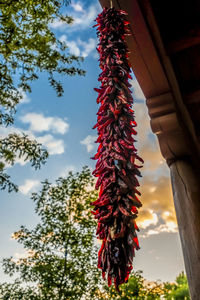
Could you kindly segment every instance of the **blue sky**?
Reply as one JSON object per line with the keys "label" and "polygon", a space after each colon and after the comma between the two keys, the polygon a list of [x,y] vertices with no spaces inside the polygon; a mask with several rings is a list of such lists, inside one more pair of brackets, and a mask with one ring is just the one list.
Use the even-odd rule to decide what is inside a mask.
{"label": "blue sky", "polygon": [[[96,133],[92,128],[96,121],[97,106],[96,101],[96,94],[93,89],[99,85],[97,79],[100,72],[98,65],[98,57],[96,51],[97,38],[95,30],[92,26],[97,15],[102,10],[97,0],[83,1],[74,1],[66,10],[68,14],[74,17],[74,24],[70,26],[65,26],[58,21],[51,25],[58,38],[67,42],[71,53],[84,56],[85,60],[82,66],[87,72],[86,77],[68,77],[62,78],[65,91],[63,98],[57,98],[55,93],[49,85],[45,74],[41,76],[39,80],[32,85],[32,94],[24,94],[24,99],[18,107],[14,128],[0,128],[0,135],[4,136],[10,132],[19,132],[23,131],[36,138],[47,147],[50,156],[46,164],[38,171],[34,171],[27,162],[26,164],[21,160],[13,167],[7,170],[11,177],[19,186],[21,192],[9,194],[1,191],[0,228],[1,245],[0,254],[1,258],[12,255],[16,258],[24,254],[24,250],[11,238],[12,233],[18,229],[20,225],[34,226],[37,221],[34,211],[34,207],[30,198],[31,192],[39,190],[41,181],[47,178],[52,181],[61,176],[65,176],[69,170],[75,171],[81,170],[82,166],[87,165],[94,169],[94,162],[89,158],[95,153],[96,147],[95,143]],[[146,160],[142,171],[143,177],[140,181],[142,195],[141,199],[143,206],[139,211],[138,223],[141,229],[139,236],[141,249],[135,253],[134,268],[144,270],[144,276],[149,280],[155,280],[159,279],[172,281],[184,268],[183,260],[178,233],[170,185],[169,171],[160,154],[156,137],[151,133],[144,96],[134,76],[132,82],[134,101],[134,106],[138,128],[137,146],[140,155]],[[1,271],[1,281],[7,280]]]}

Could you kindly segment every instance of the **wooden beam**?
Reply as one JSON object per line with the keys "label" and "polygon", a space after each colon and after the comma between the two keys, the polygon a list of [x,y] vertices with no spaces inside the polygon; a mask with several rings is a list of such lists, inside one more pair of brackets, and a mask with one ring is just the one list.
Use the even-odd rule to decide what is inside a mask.
{"label": "wooden beam", "polygon": [[199,199],[200,191],[199,178],[196,176],[195,171],[192,167],[191,164],[186,161],[182,161],[180,160],[171,165],[170,169],[173,192],[174,201],[178,224],[181,241],[187,276],[189,284],[191,297],[192,300],[199,300],[200,298],[200,240],[200,203]]}
{"label": "wooden beam", "polygon": [[195,103],[199,103],[200,105],[200,89],[194,91],[183,95],[183,98],[186,104],[189,105]]}
{"label": "wooden beam", "polygon": [[187,48],[193,47],[199,44],[200,44],[200,29],[193,29],[195,30],[191,30],[186,36],[179,39],[175,41],[170,42],[170,43],[165,46],[166,50],[166,52],[170,55],[171,55],[178,52],[182,51],[185,49],[189,49]]}
{"label": "wooden beam", "polygon": [[[146,98],[152,97],[168,92],[170,89],[166,76],[161,63],[157,54],[157,52],[150,35],[140,8],[137,1],[123,0],[124,1],[113,0],[113,6],[119,9],[125,10],[128,14],[127,18],[130,22],[130,28],[132,35],[127,37],[127,41],[129,48],[130,54],[129,58],[134,73],[141,87]],[[102,7],[110,7],[110,0],[100,0]]]}
{"label": "wooden beam", "polygon": [[154,41],[155,48],[157,49],[157,54],[163,67],[165,73],[170,86],[170,91],[173,95],[173,102],[175,106],[175,110],[179,124],[182,129],[182,132],[184,136],[183,144],[183,148],[187,148],[188,150],[186,154],[190,151],[190,156],[193,163],[195,167],[196,165],[197,170],[200,170],[200,146],[195,130],[193,122],[187,108],[184,103],[177,80],[173,68],[170,58],[167,54],[162,39],[161,35],[154,16],[150,2],[150,0],[137,0],[140,4],[144,15],[146,20],[146,25],[149,29],[151,36]]}

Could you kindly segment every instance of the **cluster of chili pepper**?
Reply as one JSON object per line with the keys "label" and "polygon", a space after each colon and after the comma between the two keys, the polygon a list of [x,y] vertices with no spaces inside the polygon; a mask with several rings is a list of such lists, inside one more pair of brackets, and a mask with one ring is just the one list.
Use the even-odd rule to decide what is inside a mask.
{"label": "cluster of chili pepper", "polygon": [[140,195],[138,189],[139,183],[136,177],[141,175],[139,170],[140,166],[136,165],[135,160],[143,161],[137,154],[136,148],[134,146],[136,132],[134,128],[136,125],[134,118],[134,113],[132,109],[133,100],[128,79],[131,78],[130,73],[130,68],[128,60],[128,50],[125,41],[125,35],[129,34],[128,24],[125,12],[114,8],[104,8],[97,18],[97,34],[99,39],[98,50],[100,57],[100,68],[103,70],[98,79],[101,83],[100,89],[95,89],[98,93],[97,101],[100,105],[97,115],[97,124],[93,127],[98,129],[98,138],[96,142],[100,143],[97,153],[93,158],[98,160],[93,175],[99,178],[96,183],[96,189],[100,188],[98,200],[90,204],[95,206],[92,212],[98,221],[97,235],[102,241],[102,245],[98,255],[98,266],[102,271],[103,279],[107,273],[108,284],[110,287],[113,279],[117,291],[119,285],[127,281],[132,268],[132,261],[135,254],[135,249],[139,249],[139,245],[136,231],[139,230],[135,221],[138,212],[137,208],[141,207],[141,203],[135,194]]}

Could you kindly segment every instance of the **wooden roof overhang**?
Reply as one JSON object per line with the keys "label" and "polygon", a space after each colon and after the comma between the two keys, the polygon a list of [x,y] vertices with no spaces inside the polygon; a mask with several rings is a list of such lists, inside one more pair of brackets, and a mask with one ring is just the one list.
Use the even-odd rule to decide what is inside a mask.
{"label": "wooden roof overhang", "polygon": [[[127,18],[130,22],[131,36],[127,36],[127,41],[130,52],[130,62],[134,73],[141,87],[146,98],[146,102],[151,120],[151,128],[158,138],[162,155],[170,165],[177,160],[191,160],[197,171],[200,170],[200,63],[200,1],[196,0],[185,0],[179,1],[169,0],[165,1],[155,0],[113,0],[113,6],[119,9],[125,10],[128,14]],[[110,0],[100,0],[102,7],[110,7]]]}

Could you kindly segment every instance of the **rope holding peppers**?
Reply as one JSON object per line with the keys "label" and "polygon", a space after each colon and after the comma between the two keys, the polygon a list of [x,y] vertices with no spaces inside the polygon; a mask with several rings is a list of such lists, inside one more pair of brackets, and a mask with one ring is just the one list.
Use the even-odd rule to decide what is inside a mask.
{"label": "rope holding peppers", "polygon": [[132,107],[133,101],[128,80],[132,78],[130,75],[130,67],[128,61],[128,50],[125,40],[125,35],[129,34],[128,24],[125,11],[113,8],[104,8],[97,18],[97,34],[99,39],[98,50],[100,57],[100,67],[102,71],[98,79],[101,83],[100,89],[94,88],[98,93],[97,103],[100,105],[97,115],[97,123],[94,127],[98,132],[98,138],[96,142],[99,143],[97,154],[92,158],[97,160],[96,167],[92,174],[98,178],[96,185],[96,189],[100,189],[99,196],[97,200],[91,203],[94,207],[92,212],[98,221],[97,234],[98,238],[102,240],[102,245],[98,254],[98,266],[102,271],[103,279],[107,274],[108,285],[110,286],[113,280],[117,290],[119,290],[119,285],[127,281],[132,268],[132,262],[135,255],[135,250],[140,249],[136,232],[139,230],[135,221],[138,212],[137,208],[141,207],[141,203],[137,196],[141,194],[138,190],[139,183],[136,176],[141,176],[139,169],[141,167],[136,164],[135,160],[144,161],[137,155],[137,151],[134,145],[136,132],[135,130],[136,124]]}

